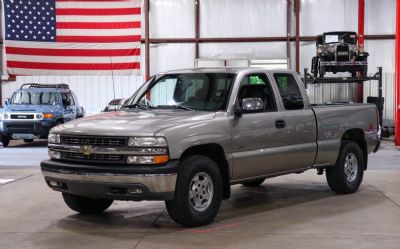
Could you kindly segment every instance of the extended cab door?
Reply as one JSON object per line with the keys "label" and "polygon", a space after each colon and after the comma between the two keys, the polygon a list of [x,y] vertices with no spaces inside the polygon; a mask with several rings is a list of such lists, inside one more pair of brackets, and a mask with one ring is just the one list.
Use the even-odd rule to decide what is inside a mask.
{"label": "extended cab door", "polygon": [[288,139],[283,150],[285,155],[281,164],[282,170],[295,170],[309,167],[313,165],[316,157],[317,149],[316,140],[317,130],[315,117],[310,105],[309,100],[301,79],[298,74],[294,74],[284,71],[282,72],[270,73],[279,91],[279,100],[281,101],[283,118],[285,121],[285,128],[287,133]]}
{"label": "extended cab door", "polygon": [[232,140],[234,165],[233,174],[233,180],[240,179],[269,174],[280,170],[284,156],[280,151],[282,147],[289,143],[286,128],[282,125],[284,121],[284,114],[278,111],[278,106],[275,97],[277,93],[271,85],[270,81],[265,73],[253,73],[245,75],[241,81],[238,92],[236,101],[239,102],[245,98],[261,98],[264,102],[264,110],[256,113],[243,113],[240,117],[236,116],[232,121]]}

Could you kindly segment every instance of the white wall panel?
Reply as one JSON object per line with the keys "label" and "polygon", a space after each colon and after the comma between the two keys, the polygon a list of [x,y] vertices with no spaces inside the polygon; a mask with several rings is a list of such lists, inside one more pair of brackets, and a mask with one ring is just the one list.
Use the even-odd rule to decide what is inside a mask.
{"label": "white wall panel", "polygon": [[226,59],[281,59],[286,58],[286,42],[270,42],[264,43],[208,43],[200,44],[200,57],[203,58]]}
{"label": "white wall panel", "polygon": [[190,68],[194,68],[195,58],[195,44],[176,44],[155,44],[151,45],[150,61],[151,67],[150,71],[152,75],[162,72],[175,69]]}
{"label": "white wall panel", "polygon": [[150,3],[150,38],[194,38],[194,29],[194,0],[151,0]]}
{"label": "white wall panel", "polygon": [[396,0],[365,0],[365,34],[395,34],[395,22]]}
{"label": "white wall panel", "polygon": [[358,7],[358,0],[301,0],[300,17],[300,32],[302,36],[317,35],[329,31],[357,31]]}
{"label": "white wall panel", "polygon": [[244,37],[277,36],[286,36],[286,1],[280,0],[201,0],[200,8],[201,16],[200,24],[201,37]]}

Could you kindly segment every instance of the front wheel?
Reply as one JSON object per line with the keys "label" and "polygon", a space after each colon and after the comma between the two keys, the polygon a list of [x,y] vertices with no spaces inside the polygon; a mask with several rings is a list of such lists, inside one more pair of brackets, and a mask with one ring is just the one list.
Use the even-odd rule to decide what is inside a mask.
{"label": "front wheel", "polygon": [[62,194],[65,203],[66,203],[68,207],[77,212],[84,214],[97,214],[102,212],[109,208],[113,202],[113,200],[111,199],[98,199],[81,196],[65,193]]}
{"label": "front wheel", "polygon": [[190,156],[182,160],[178,174],[174,199],[166,202],[167,211],[172,219],[176,222],[184,226],[191,227],[206,225],[213,221],[219,210],[222,200],[222,177],[217,164],[209,158],[201,155],[196,155],[194,156]]}
{"label": "front wheel", "polygon": [[4,148],[9,146],[10,140],[10,138],[5,136],[1,136],[0,134],[0,142],[2,142]]}
{"label": "front wheel", "polygon": [[343,141],[338,158],[335,166],[327,168],[326,172],[326,176],[328,184],[332,191],[339,194],[348,194],[356,192],[359,188],[363,179],[363,175],[365,167],[365,163],[362,150],[358,144],[352,141]]}

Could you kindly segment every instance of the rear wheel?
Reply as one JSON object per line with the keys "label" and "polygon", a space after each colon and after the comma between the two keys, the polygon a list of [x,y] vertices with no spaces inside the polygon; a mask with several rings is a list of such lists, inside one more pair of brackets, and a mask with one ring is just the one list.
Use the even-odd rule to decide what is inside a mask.
{"label": "rear wheel", "polygon": [[361,184],[365,167],[365,163],[362,151],[358,144],[352,141],[348,141],[344,140],[342,144],[338,158],[335,166],[327,168],[326,172],[326,176],[328,184],[332,191],[339,194],[348,194],[356,192]]}
{"label": "rear wheel", "polygon": [[109,208],[113,202],[113,200],[111,199],[97,199],[81,196],[65,193],[63,193],[63,198],[68,207],[77,212],[84,214],[97,214],[102,212]]}
{"label": "rear wheel", "polygon": [[6,136],[0,136],[0,142],[2,142],[3,146],[3,147],[7,147],[9,146],[10,138]]}
{"label": "rear wheel", "polygon": [[242,183],[243,186],[248,187],[255,187],[261,185],[265,180],[265,178],[261,179],[259,179],[255,180]]}
{"label": "rear wheel", "polygon": [[319,77],[322,78],[324,77],[326,72],[325,67],[326,66],[321,65],[321,59],[319,59],[318,62],[318,67]]}
{"label": "rear wheel", "polygon": [[205,225],[213,221],[219,210],[222,200],[222,177],[218,166],[214,161],[207,157],[199,155],[195,155],[186,158],[182,160],[178,174],[174,199],[166,202],[167,211],[172,219],[176,222],[184,226],[191,227]]}

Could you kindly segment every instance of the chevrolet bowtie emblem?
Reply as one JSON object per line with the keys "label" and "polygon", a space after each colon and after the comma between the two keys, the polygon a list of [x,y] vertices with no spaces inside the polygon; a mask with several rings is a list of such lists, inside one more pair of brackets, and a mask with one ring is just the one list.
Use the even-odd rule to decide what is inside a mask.
{"label": "chevrolet bowtie emblem", "polygon": [[81,146],[80,149],[80,153],[84,154],[85,156],[89,156],[93,153],[93,149],[91,145],[83,145],[85,146]]}

